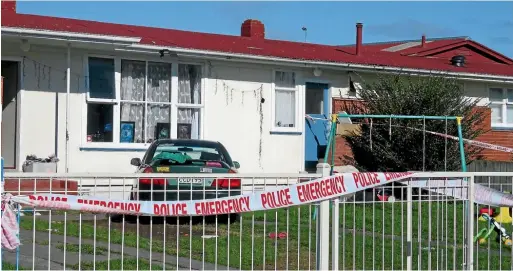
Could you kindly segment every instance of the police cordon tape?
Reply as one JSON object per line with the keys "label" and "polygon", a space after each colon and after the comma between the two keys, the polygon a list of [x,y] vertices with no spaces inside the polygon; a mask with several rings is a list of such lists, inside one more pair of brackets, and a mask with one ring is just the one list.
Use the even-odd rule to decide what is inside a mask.
{"label": "police cordon tape", "polygon": [[[468,190],[468,182],[463,179],[446,179],[414,180],[408,182],[409,186],[430,190],[436,193],[448,196],[462,200],[470,200]],[[474,194],[473,201],[475,203],[487,206],[504,207],[513,207],[513,194],[505,193],[496,190],[479,184],[474,184]]]}
{"label": "police cordon tape", "polygon": [[[198,216],[248,212],[283,208],[316,202],[344,196],[348,196],[360,191],[394,182],[407,182],[411,186],[431,190],[437,193],[464,200],[468,200],[468,183],[462,179],[452,179],[447,178],[424,180],[415,180],[415,173],[411,172],[403,173],[349,173],[339,174],[274,190],[257,192],[253,194],[229,197],[212,200],[173,201],[117,201],[91,197],[86,198],[77,196],[53,194],[38,194],[27,196],[13,196],[9,194],[2,195],[2,207],[6,213],[2,216],[1,235],[2,247],[12,250],[19,246],[18,225],[12,209],[12,203],[50,209],[67,210],[73,210],[97,213],[160,216]],[[474,184],[474,202],[479,204],[502,207],[513,207],[513,195],[500,192],[478,184]]]}
{"label": "police cordon tape", "polygon": [[[466,144],[488,149],[505,152],[512,153],[513,153],[513,148],[497,145],[479,141],[468,139],[463,138],[463,140]],[[398,125],[382,124],[372,124],[375,125],[379,125],[395,127],[400,128],[405,128],[421,132],[425,132],[429,134],[435,135],[446,138],[458,141],[459,137],[446,134],[417,128]],[[354,123],[357,124],[364,124],[362,123]]]}
{"label": "police cordon tape", "polygon": [[[463,138],[463,141],[471,145],[483,148],[500,151],[506,152],[513,153],[513,148],[506,147],[498,145],[491,144],[489,143],[472,140]],[[428,133],[455,140],[459,140],[459,138],[458,137],[440,133],[431,131],[425,131]],[[418,130],[423,131],[420,129],[415,129]]]}
{"label": "police cordon tape", "polygon": [[[488,149],[506,152],[513,153],[513,148],[506,147],[479,141],[468,139],[463,138],[463,141],[470,145]],[[459,137],[441,133],[410,127],[398,125],[386,124],[380,124],[392,127],[406,128],[431,134],[455,140],[459,140]],[[313,117],[309,115],[306,115],[306,118],[314,121],[317,120],[327,121],[331,121],[331,119],[323,118],[319,118]],[[356,122],[352,124],[365,124],[360,122]],[[381,125],[379,124],[373,124],[376,125]]]}
{"label": "police cordon tape", "polygon": [[412,177],[412,172],[399,172],[397,173],[343,173],[277,189],[256,192],[251,194],[227,197],[209,200],[171,201],[146,201],[124,200],[120,201],[91,197],[85,197],[69,195],[49,194],[45,193],[26,196],[13,196],[10,201],[23,205],[50,209],[65,210],[74,210],[86,212],[116,214],[155,216],[202,216],[249,212],[282,208],[311,203],[353,194],[359,191]]}

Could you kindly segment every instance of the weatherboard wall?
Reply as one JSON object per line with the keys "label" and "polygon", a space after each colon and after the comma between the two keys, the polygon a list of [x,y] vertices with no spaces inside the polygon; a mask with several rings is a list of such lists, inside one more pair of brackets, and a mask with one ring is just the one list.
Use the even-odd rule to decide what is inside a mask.
{"label": "weatherboard wall", "polygon": [[[288,134],[272,133],[270,118],[273,105],[271,101],[273,71],[277,69],[289,69],[291,68],[268,65],[242,64],[219,61],[205,63],[207,77],[204,92],[204,112],[201,125],[203,139],[218,140],[224,144],[234,159],[241,163],[241,172],[260,172],[285,173],[298,172],[303,169],[304,143],[304,118],[300,116],[300,132]],[[67,56],[65,47],[33,45],[29,52],[22,52],[17,42],[2,41],[2,57],[26,57],[22,64],[22,89],[20,93],[20,104],[18,117],[20,138],[17,146],[19,154],[18,165],[22,164],[27,156],[32,154],[42,158],[55,153],[59,159],[58,172],[65,172],[66,150],[66,80]],[[144,59],[148,56],[128,53],[71,48],[71,92],[70,96],[68,168],[70,172],[112,172],[129,173],[136,169],[128,163],[132,157],[143,157],[145,146],[119,147],[107,143],[104,147],[96,145],[92,147],[85,143],[85,124],[86,91],[84,57],[88,54],[111,55],[121,55],[127,58]],[[346,96],[348,81],[347,73],[324,71],[322,77],[314,77],[312,68],[296,69],[298,98],[303,106],[298,107],[298,114],[304,116],[304,82],[324,82],[329,84],[331,93],[335,96]],[[159,60],[156,56],[150,60]]]}
{"label": "weatherboard wall", "polygon": [[[370,74],[349,74],[344,71],[323,71],[320,77],[313,76],[313,68],[294,68],[269,65],[236,63],[224,61],[214,61],[210,62],[194,59],[205,64],[206,78],[204,85],[204,110],[201,127],[203,139],[218,140],[224,144],[234,159],[241,163],[241,172],[256,172],[289,173],[303,171],[304,151],[304,109],[305,82],[328,83],[333,98],[332,113],[344,110],[343,104],[354,101],[349,98],[349,77],[357,81],[359,77],[374,80],[377,76]],[[61,160],[58,164],[58,172],[65,172],[66,148],[65,126],[66,120],[66,81],[65,72],[67,67],[65,47],[32,46],[29,52],[22,52],[18,44],[2,40],[2,57],[27,58],[22,63],[22,89],[19,95],[20,101],[18,112],[19,132],[18,153],[18,167],[24,162],[27,155],[33,154],[39,157],[46,157],[55,153]],[[130,53],[71,48],[71,85],[69,125],[69,149],[68,164],[69,172],[115,172],[126,173],[133,172],[135,168],[128,163],[132,157],[141,157],[144,153],[144,145],[132,148],[114,146],[93,148],[84,143],[86,134],[83,130],[86,118],[83,113],[86,105],[86,93],[84,57],[87,53],[114,55],[122,55],[128,59],[132,58],[145,59],[149,56]],[[275,69],[293,70],[297,73],[298,97],[301,105],[298,109],[300,129],[298,133],[273,133],[271,128],[272,100],[272,76]],[[512,130],[493,131],[482,136],[480,140],[496,144],[513,147]],[[464,82],[468,97],[483,97],[479,106],[487,106],[488,88],[493,85],[477,82]],[[486,157],[497,160],[504,160],[508,158],[503,154],[486,151]],[[349,151],[346,145],[339,141],[336,154],[337,158]],[[158,55],[147,60],[159,60]]]}

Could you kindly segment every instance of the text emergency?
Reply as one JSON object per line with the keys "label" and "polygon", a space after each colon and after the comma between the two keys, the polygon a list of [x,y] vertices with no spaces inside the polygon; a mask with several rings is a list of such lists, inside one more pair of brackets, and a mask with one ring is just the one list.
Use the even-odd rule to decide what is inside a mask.
{"label": "text emergency", "polygon": [[113,209],[119,209],[125,211],[131,212],[140,213],[141,205],[140,203],[133,203],[119,202],[113,201],[93,200],[81,199],[77,199],[77,203],[82,204],[91,205],[110,208]]}
{"label": "text emergency", "polygon": [[296,188],[299,201],[302,202],[306,202],[313,201],[338,194],[345,193],[346,189],[344,182],[344,176],[334,176],[334,177],[316,182],[310,182],[298,185]]}
{"label": "text emergency", "polygon": [[412,174],[413,173],[405,172],[393,172],[391,173],[384,173],[386,181],[389,181],[395,179],[401,178]]}
{"label": "text emergency", "polygon": [[200,202],[195,203],[194,208],[197,215],[213,215],[227,213],[237,213],[250,211],[250,204],[249,196],[244,196],[242,197],[238,197],[230,199],[219,199],[214,201]]}

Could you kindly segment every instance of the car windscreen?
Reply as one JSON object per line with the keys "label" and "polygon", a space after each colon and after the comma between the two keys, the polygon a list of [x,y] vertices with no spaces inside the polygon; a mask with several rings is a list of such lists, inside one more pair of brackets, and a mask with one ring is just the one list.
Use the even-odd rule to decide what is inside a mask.
{"label": "car windscreen", "polygon": [[156,147],[155,151],[151,160],[160,159],[160,157],[168,157],[171,155],[180,155],[188,159],[193,160],[216,161],[227,162],[220,151],[216,148],[211,147],[195,146],[183,146],[172,144],[161,144]]}

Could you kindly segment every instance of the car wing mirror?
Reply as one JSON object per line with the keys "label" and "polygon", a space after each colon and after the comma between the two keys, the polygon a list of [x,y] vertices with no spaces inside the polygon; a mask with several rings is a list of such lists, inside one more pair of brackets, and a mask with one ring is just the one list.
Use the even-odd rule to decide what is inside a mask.
{"label": "car wing mirror", "polygon": [[141,159],[139,158],[132,158],[130,164],[134,166],[138,166],[137,167],[141,165]]}

